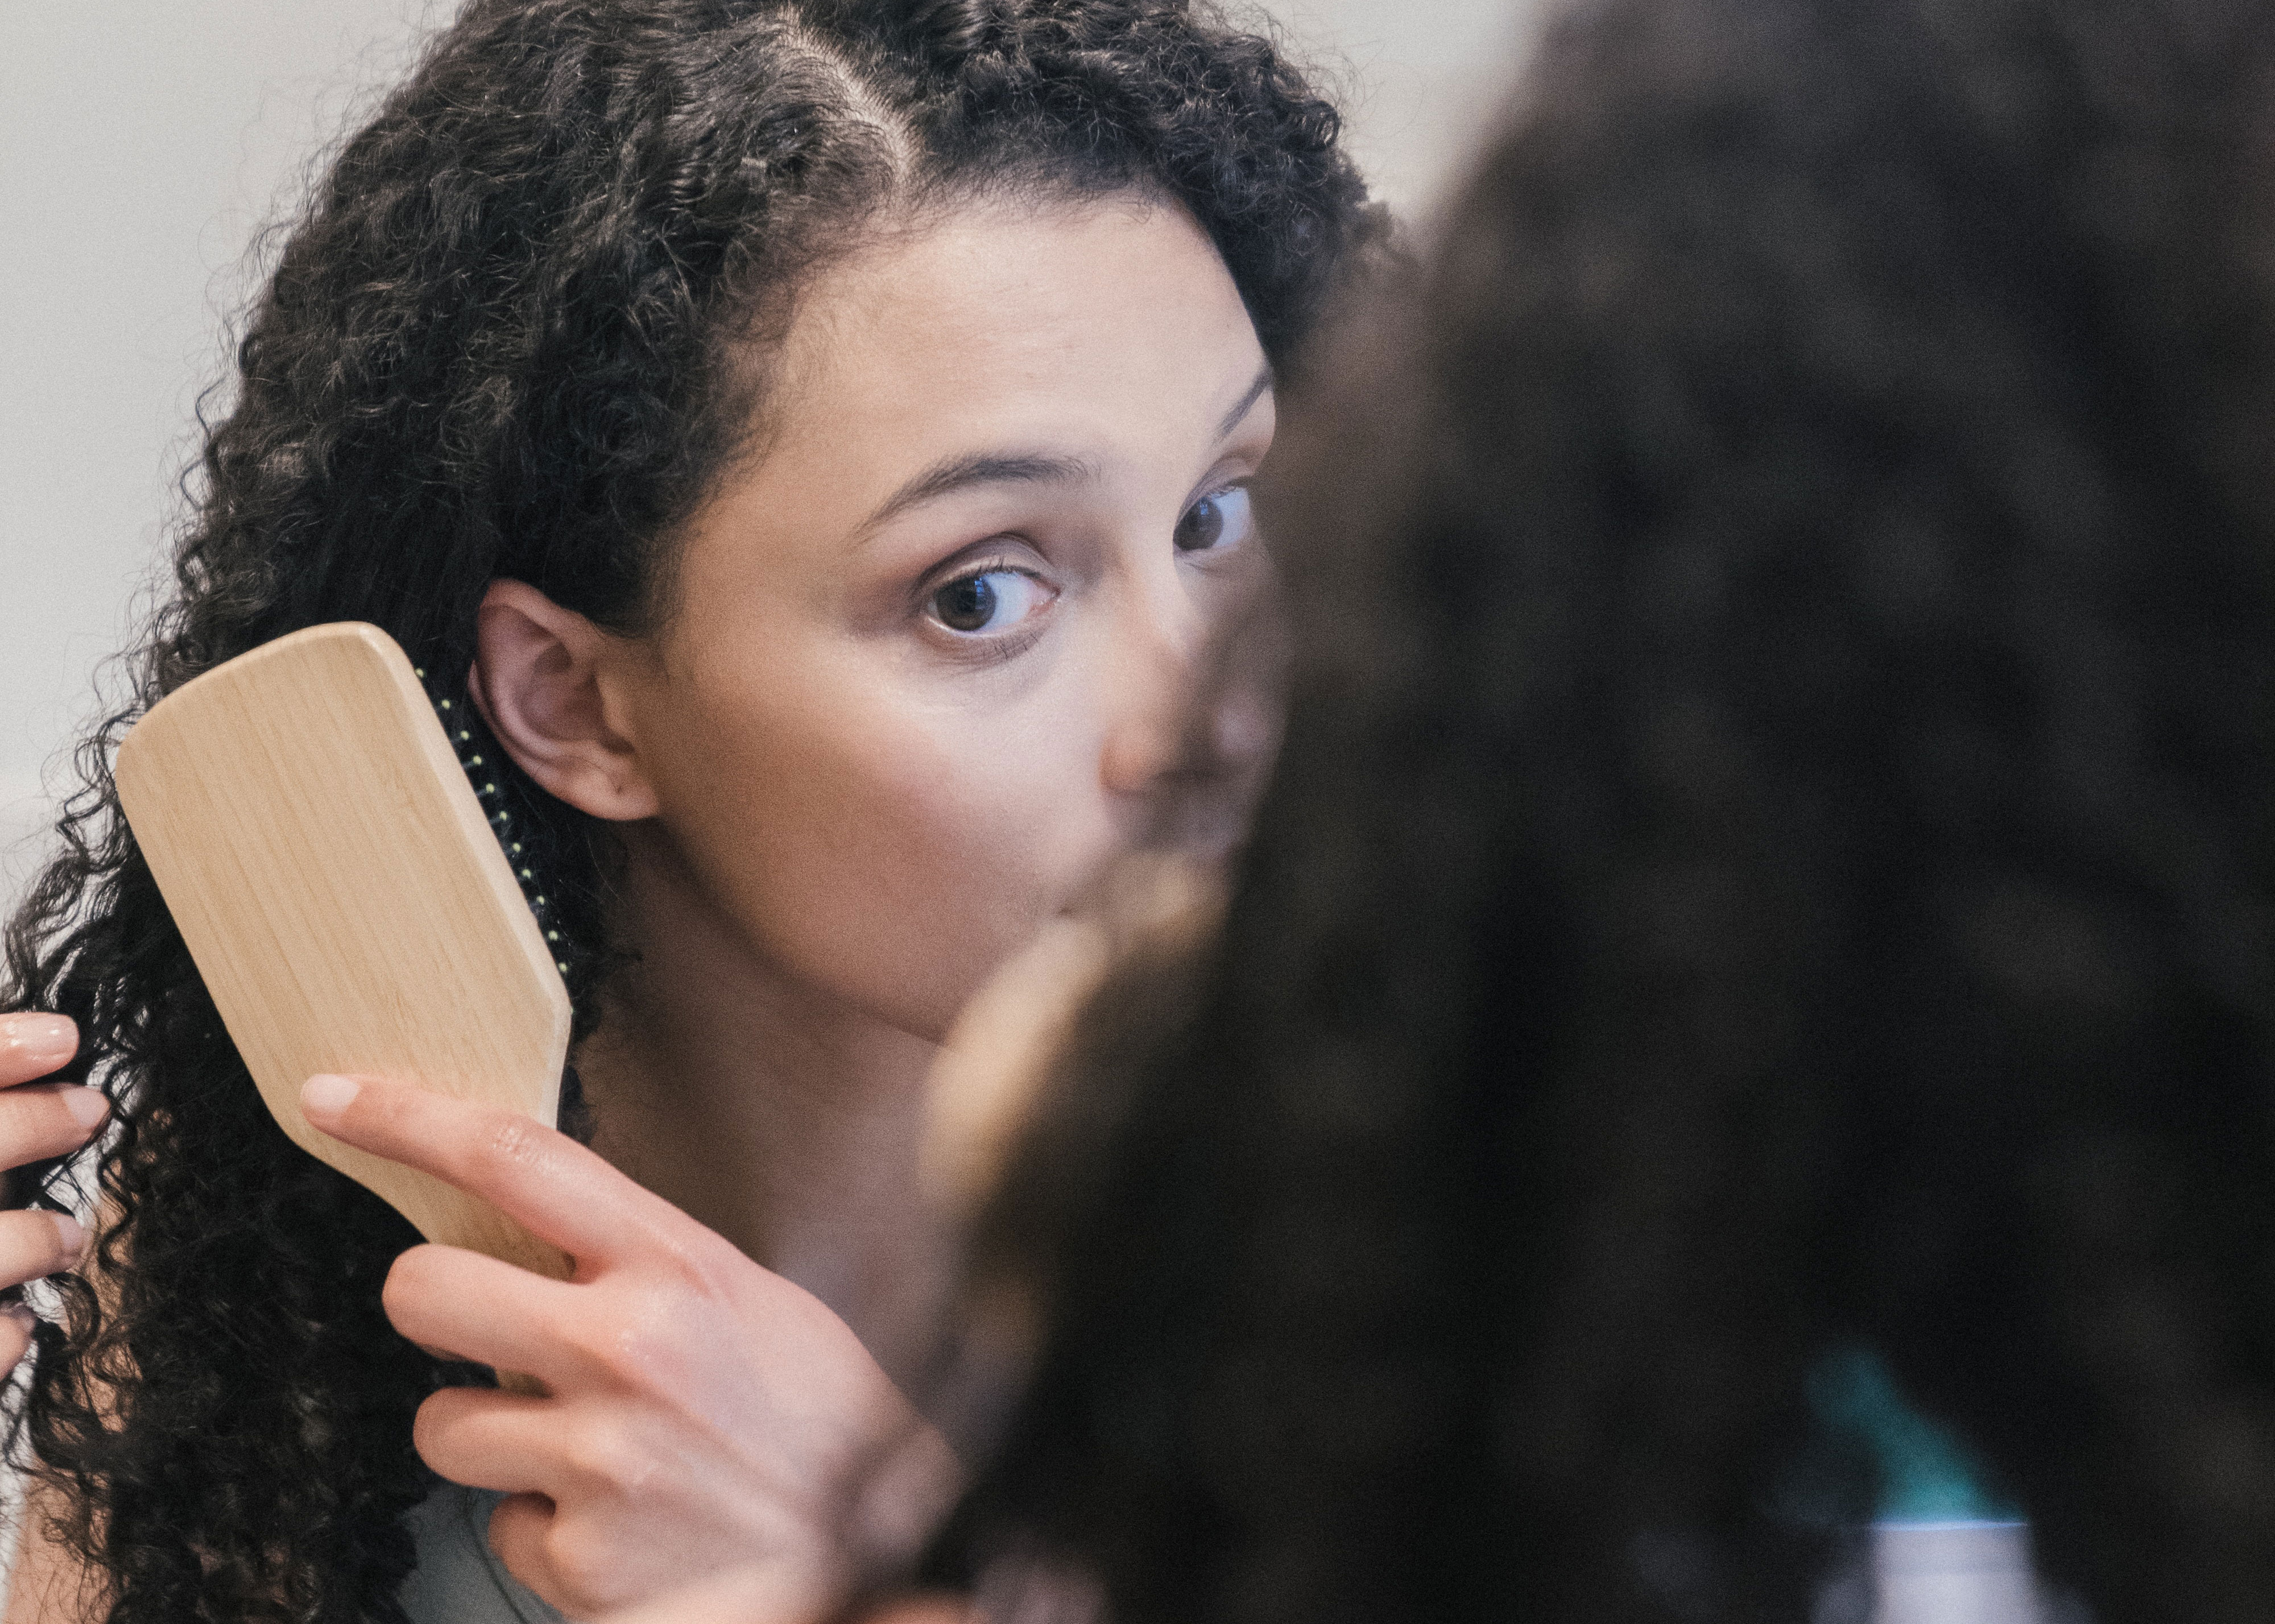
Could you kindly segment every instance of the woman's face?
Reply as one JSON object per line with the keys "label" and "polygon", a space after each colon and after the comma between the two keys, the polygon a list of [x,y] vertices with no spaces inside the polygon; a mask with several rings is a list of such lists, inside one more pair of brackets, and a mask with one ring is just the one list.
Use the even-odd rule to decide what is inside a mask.
{"label": "woman's face", "polygon": [[731,474],[688,528],[670,616],[628,668],[618,717],[655,797],[653,832],[767,968],[914,1033],[937,1039],[977,985],[1146,824],[1154,801],[1178,770],[1178,711],[1191,662],[1218,616],[1261,578],[1247,490],[1274,438],[1274,402],[1265,359],[1238,292],[1209,240],[1182,209],[1120,200],[1050,210],[976,209],[872,250],[818,281],[786,336],[762,449]]}

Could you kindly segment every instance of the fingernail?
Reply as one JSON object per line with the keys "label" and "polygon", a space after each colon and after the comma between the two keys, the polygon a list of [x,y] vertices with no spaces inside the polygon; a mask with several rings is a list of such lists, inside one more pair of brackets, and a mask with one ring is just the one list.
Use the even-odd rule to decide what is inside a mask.
{"label": "fingernail", "polygon": [[78,1030],[71,1017],[46,1013],[24,1013],[0,1016],[0,1046],[16,1050],[26,1061],[35,1064],[58,1066],[71,1060],[78,1047]]}
{"label": "fingernail", "polygon": [[329,1074],[321,1074],[309,1078],[304,1085],[300,1096],[304,1112],[312,1118],[337,1116],[346,1110],[359,1092],[360,1084],[350,1077]]}
{"label": "fingernail", "polygon": [[66,1110],[81,1129],[91,1129],[104,1120],[110,1109],[107,1099],[100,1090],[89,1087],[72,1086],[58,1090],[57,1093]]}
{"label": "fingernail", "polygon": [[50,1212],[49,1216],[53,1220],[57,1235],[60,1251],[67,1265],[78,1259],[86,1242],[86,1230],[76,1220],[65,1214]]}
{"label": "fingernail", "polygon": [[38,1323],[38,1316],[25,1304],[20,1303],[0,1303],[0,1314],[21,1326],[27,1333],[34,1330]]}

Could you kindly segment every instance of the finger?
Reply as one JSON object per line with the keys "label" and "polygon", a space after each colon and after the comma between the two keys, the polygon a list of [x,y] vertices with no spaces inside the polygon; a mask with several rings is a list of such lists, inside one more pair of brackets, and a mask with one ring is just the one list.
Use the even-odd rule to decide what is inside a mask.
{"label": "finger", "polygon": [[574,1287],[464,1249],[429,1244],[413,1248],[397,1258],[382,1289],[382,1308],[397,1332],[414,1343],[468,1362],[529,1373],[556,1386],[577,1373],[570,1343],[556,1328],[575,1312]]}
{"label": "finger", "polygon": [[11,1168],[68,1154],[84,1145],[110,1114],[109,1102],[98,1089],[69,1084],[43,1083],[13,1087],[0,1094],[0,1168]]}
{"label": "finger", "polygon": [[549,1438],[558,1409],[551,1401],[484,1388],[453,1387],[436,1391],[421,1403],[413,1419],[412,1443],[419,1456],[441,1477],[468,1486],[507,1493],[557,1492],[563,1478],[558,1446]]}
{"label": "finger", "polygon": [[359,1148],[424,1171],[492,1204],[579,1262],[595,1263],[623,1257],[692,1227],[692,1220],[630,1180],[587,1149],[523,1114],[390,1081],[326,1076],[311,1078],[302,1090],[302,1109],[317,1129]]}
{"label": "finger", "polygon": [[[446,1478],[503,1492],[538,1494],[562,1507],[616,1508],[588,1526],[609,1538],[629,1524],[624,1507],[646,1505],[655,1522],[654,1502],[671,1473],[687,1464],[675,1446],[661,1442],[642,1417],[627,1416],[621,1407],[601,1402],[571,1405],[480,1389],[454,1388],[433,1394],[421,1405],[413,1423],[413,1444],[421,1458]],[[732,1514],[743,1508],[727,1506],[721,1514]]]}
{"label": "finger", "polygon": [[490,1545],[512,1575],[564,1616],[587,1617],[599,1609],[554,1560],[554,1535],[558,1514],[555,1501],[540,1492],[514,1493],[494,1508],[488,1532]]}
{"label": "finger", "polygon": [[67,1215],[37,1209],[0,1212],[0,1287],[12,1287],[44,1278],[73,1266],[79,1259],[87,1239],[81,1225]]}
{"label": "finger", "polygon": [[0,1014],[0,1089],[48,1076],[68,1063],[78,1051],[79,1039],[76,1024],[67,1016],[44,1013]]}

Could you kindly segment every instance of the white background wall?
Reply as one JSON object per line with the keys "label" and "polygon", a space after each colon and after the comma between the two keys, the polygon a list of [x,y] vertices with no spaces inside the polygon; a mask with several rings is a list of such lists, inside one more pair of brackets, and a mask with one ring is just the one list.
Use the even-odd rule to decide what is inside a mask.
{"label": "white background wall", "polygon": [[[36,854],[62,751],[95,710],[97,667],[125,643],[158,576],[178,476],[195,453],[193,411],[200,391],[226,374],[223,333],[257,269],[260,228],[288,213],[312,162],[410,58],[421,34],[452,14],[456,0],[0,0],[0,901]],[[1407,215],[1424,213],[1469,139],[1500,101],[1538,0],[1279,0],[1269,7],[1300,48],[1342,83],[1357,151],[1385,196]]]}

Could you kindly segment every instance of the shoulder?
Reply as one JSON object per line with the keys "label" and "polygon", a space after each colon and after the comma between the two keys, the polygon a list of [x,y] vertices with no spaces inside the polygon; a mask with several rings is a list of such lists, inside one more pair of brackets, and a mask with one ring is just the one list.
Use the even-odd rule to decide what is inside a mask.
{"label": "shoulder", "polygon": [[92,1624],[105,1613],[101,1583],[73,1551],[58,1537],[57,1514],[63,1508],[57,1491],[42,1486],[31,1490],[17,1510],[16,1547],[5,1575],[5,1612],[0,1624]]}

